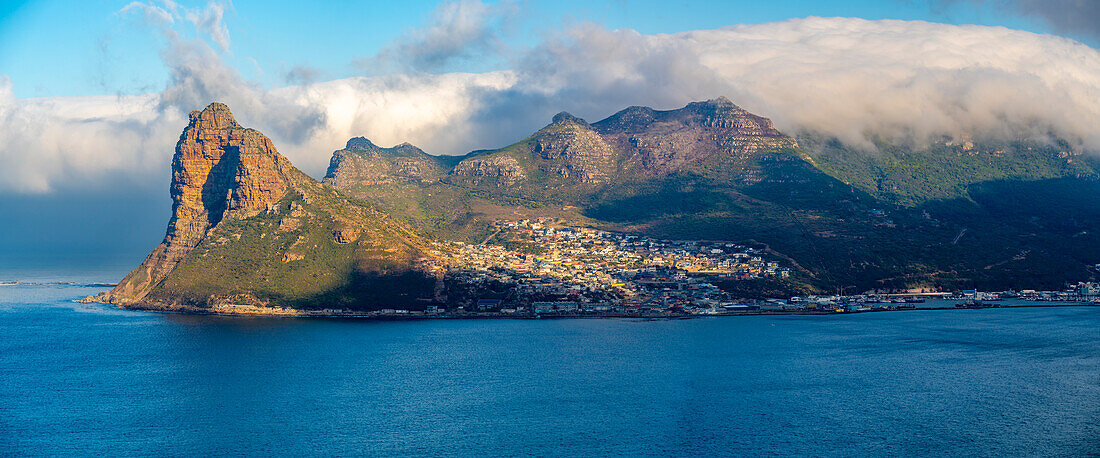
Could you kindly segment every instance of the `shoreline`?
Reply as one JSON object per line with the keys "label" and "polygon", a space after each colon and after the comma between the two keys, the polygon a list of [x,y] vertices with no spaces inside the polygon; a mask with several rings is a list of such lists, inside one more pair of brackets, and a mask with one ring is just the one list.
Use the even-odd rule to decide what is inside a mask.
{"label": "shoreline", "polygon": [[850,315],[887,312],[932,311],[956,311],[994,309],[1084,307],[1100,307],[1100,303],[1034,303],[1015,305],[972,307],[919,307],[892,309],[885,308],[849,311],[813,310],[782,310],[744,311],[709,314],[674,313],[669,312],[657,313],[636,313],[568,314],[560,313],[531,315],[527,314],[480,313],[400,314],[358,313],[337,314],[266,311],[230,312],[188,307],[180,308],[131,307],[103,302],[83,302],[74,299],[73,302],[94,303],[130,311],[178,315],[238,317],[329,319],[341,319],[379,321],[456,320],[501,319],[528,320],[553,319],[624,319],[664,320],[718,317],[770,316],[824,316]]}

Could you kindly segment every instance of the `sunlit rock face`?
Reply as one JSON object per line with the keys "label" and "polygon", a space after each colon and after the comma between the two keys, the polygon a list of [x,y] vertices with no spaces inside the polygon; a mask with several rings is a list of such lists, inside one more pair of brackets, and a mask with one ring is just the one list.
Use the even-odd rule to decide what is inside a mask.
{"label": "sunlit rock face", "polygon": [[378,185],[402,182],[415,183],[431,183],[439,180],[444,171],[443,167],[437,159],[411,144],[405,143],[389,148],[381,148],[362,136],[350,139],[345,148],[334,152],[324,182],[341,189],[350,188],[359,185]]}
{"label": "sunlit rock face", "polygon": [[620,150],[628,153],[626,160],[628,166],[652,175],[664,175],[681,169],[687,165],[701,162],[718,153],[728,154],[735,157],[746,158],[760,151],[796,146],[795,141],[776,130],[769,119],[749,113],[724,97],[691,103],[681,109],[666,111],[660,111],[645,107],[630,107],[594,124],[593,128],[609,143]]}
{"label": "sunlit rock face", "polygon": [[293,169],[288,160],[281,156],[268,138],[258,131],[241,127],[235,120],[228,107],[220,103],[213,103],[201,111],[195,110],[190,115],[190,122],[183,132],[175,148],[171,189],[173,212],[164,241],[110,293],[114,302],[140,301],[195,246],[207,231],[228,216],[248,217],[270,208],[286,193],[289,185],[288,172]]}
{"label": "sunlit rock face", "polygon": [[462,161],[452,170],[452,176],[461,177],[467,182],[477,185],[487,181],[493,182],[503,185],[511,185],[527,180],[527,173],[516,158],[501,155],[469,158]]}
{"label": "sunlit rock face", "polygon": [[551,124],[537,133],[534,138],[534,152],[548,162],[542,166],[548,172],[559,175],[565,178],[574,177],[583,183],[598,183],[607,181],[614,171],[615,163],[614,150],[586,121],[563,112],[555,116]]}

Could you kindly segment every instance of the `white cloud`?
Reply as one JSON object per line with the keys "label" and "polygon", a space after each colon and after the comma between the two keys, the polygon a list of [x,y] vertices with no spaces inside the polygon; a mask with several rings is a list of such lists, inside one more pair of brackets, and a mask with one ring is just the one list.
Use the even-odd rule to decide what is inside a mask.
{"label": "white cloud", "polygon": [[119,10],[117,14],[123,17],[134,14],[140,14],[142,20],[145,24],[158,30],[168,38],[177,38],[178,33],[172,28],[180,19],[191,23],[194,29],[200,36],[204,36],[218,45],[222,52],[228,52],[230,47],[230,40],[228,28],[224,21],[224,16],[227,8],[231,9],[233,5],[212,1],[207,3],[204,8],[185,8],[170,0],[162,0],[159,5],[153,2],[145,2],[133,1]]}
{"label": "white cloud", "polygon": [[[354,136],[367,136],[380,145],[392,145],[408,141],[437,154],[459,154],[481,146],[485,138],[472,119],[479,111],[487,108],[487,94],[498,93],[512,86],[516,81],[511,71],[478,74],[400,75],[381,77],[360,77],[279,89],[270,92],[270,96],[300,106],[323,107],[324,124],[301,142],[277,143],[295,163],[308,172],[316,174],[323,171],[333,150],[338,149]],[[276,130],[271,137],[276,140],[282,137]]]}
{"label": "white cloud", "polygon": [[197,30],[207,35],[217,44],[223,52],[229,50],[230,44],[229,32],[227,26],[223,23],[223,18],[226,8],[224,4],[210,1],[204,9],[200,10],[185,10],[184,17],[194,25]]}
{"label": "white cloud", "polygon": [[273,139],[278,149],[302,169],[316,176],[323,172],[331,154],[353,136],[367,135],[381,144],[395,144],[411,139],[431,151],[453,153],[476,144],[478,135],[468,126],[485,92],[495,92],[511,86],[514,78],[507,72],[480,74],[460,74],[355,78],[267,91],[250,87],[233,74],[222,69],[204,74],[187,65],[172,70],[179,75],[174,84],[162,93],[138,96],[104,96],[15,99],[6,78],[0,79],[0,192],[36,193],[51,192],[60,187],[73,188],[117,185],[101,179],[116,174],[128,175],[133,181],[154,185],[166,179],[176,140],[187,123],[189,109],[201,109],[211,101],[227,102],[240,124],[258,129]]}
{"label": "white cloud", "polygon": [[1050,133],[1075,143],[1080,148],[1100,151],[1100,104],[1100,52],[1068,39],[996,27],[958,26],[915,21],[875,21],[841,18],[809,18],[757,25],[745,25],[667,35],[643,35],[629,30],[609,31],[591,25],[575,29],[564,39],[547,42],[529,53],[520,66],[517,87],[528,98],[524,103],[547,103],[599,117],[627,104],[644,104],[667,108],[724,94],[753,112],[773,118],[781,129],[791,132],[807,129],[834,135],[851,145],[867,146],[873,136],[921,142],[941,135],[1007,138],[1018,136],[1042,137]]}
{"label": "white cloud", "polygon": [[118,15],[125,15],[137,12],[141,13],[144,21],[149,24],[156,26],[169,26],[175,22],[175,15],[168,10],[175,8],[175,4],[169,3],[164,7],[159,6],[149,3],[135,1],[128,4],[118,11]]}
{"label": "white cloud", "polygon": [[87,186],[111,174],[121,174],[139,179],[147,175],[168,176],[162,169],[166,162],[149,152],[170,150],[179,132],[172,133],[182,120],[170,115],[155,115],[155,96],[103,96],[44,98],[19,100],[12,97],[11,86],[4,77],[0,84],[0,192],[39,193],[52,191],[59,187],[69,188]]}
{"label": "white cloud", "polygon": [[714,69],[736,91],[753,96],[745,102],[748,107],[776,118],[777,125],[788,130],[810,129],[832,134],[851,144],[861,144],[871,136],[922,141],[940,135],[1009,138],[1019,135],[1038,137],[1051,133],[1076,143],[1079,147],[1100,151],[1100,107],[1094,103],[1100,93],[1100,53],[1089,47],[1066,39],[996,27],[958,26],[909,21],[869,21],[858,19],[812,18],[755,26],[745,26],[676,35],[667,40],[694,43],[705,66]]}
{"label": "white cloud", "polygon": [[173,77],[163,93],[126,97],[14,98],[6,79],[0,86],[0,192],[46,192],[63,184],[90,183],[110,174],[165,177],[174,145],[190,111],[217,100],[227,103],[242,124],[265,132],[293,162],[317,177],[332,153],[353,136],[364,135],[385,146],[408,141],[434,153],[456,154],[479,148],[498,147],[521,138],[545,124],[553,113],[565,109],[594,121],[632,104],[674,109],[690,101],[725,95],[751,111],[773,118],[783,131],[813,130],[833,135],[856,147],[868,147],[870,138],[921,141],[946,135],[997,138],[1058,136],[1085,150],[1100,151],[1100,53],[1072,40],[995,27],[835,18],[812,18],[665,35],[645,35],[629,30],[610,31],[591,25],[574,28],[523,53],[509,71],[478,74],[408,75],[347,79],[266,90],[244,80],[206,42],[185,40],[168,33],[163,59]]}
{"label": "white cloud", "polygon": [[479,0],[450,0],[439,5],[431,14],[428,25],[410,30],[401,37],[381,50],[377,55],[359,60],[359,66],[372,73],[395,69],[407,71],[438,71],[452,61],[484,57],[500,53],[507,47],[500,35],[507,21],[516,15],[518,9],[515,3],[507,0],[496,4],[486,4]]}

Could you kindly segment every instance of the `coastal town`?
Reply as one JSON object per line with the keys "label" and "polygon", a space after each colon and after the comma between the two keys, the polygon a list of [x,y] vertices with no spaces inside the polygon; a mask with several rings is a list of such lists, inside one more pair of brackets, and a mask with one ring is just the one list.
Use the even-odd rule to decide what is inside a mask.
{"label": "coastal town", "polygon": [[568,312],[589,309],[594,312],[620,311],[626,313],[657,309],[664,310],[718,304],[725,296],[711,281],[772,277],[787,278],[791,272],[765,255],[761,249],[729,243],[669,241],[563,225],[557,220],[545,218],[540,220],[502,221],[497,223],[497,232],[488,240],[496,243],[468,244],[457,242],[437,242],[426,261],[428,269],[449,280],[449,301],[474,310],[525,310],[532,313]]}
{"label": "coastal town", "polygon": [[424,311],[386,309],[371,313],[382,316],[440,315],[455,316],[664,316],[809,313],[821,314],[932,308],[943,308],[948,301],[956,308],[985,308],[1001,306],[1005,300],[1044,304],[1063,303],[1097,303],[1100,299],[1100,283],[1081,283],[1063,291],[1039,291],[1029,290],[996,292],[967,291],[918,293],[833,295],[762,299],[735,298],[714,284],[723,281],[789,277],[792,270],[764,248],[721,242],[663,240],[568,225],[552,217],[535,220],[497,221],[496,232],[483,243],[436,242],[428,258],[422,259],[425,268],[447,280],[448,303],[455,305],[449,309],[429,305]]}
{"label": "coastal town", "polygon": [[[1020,290],[989,292],[972,290],[842,294],[760,298],[740,298],[717,286],[734,282],[767,279],[786,280],[793,273],[782,257],[763,246],[722,242],[665,240],[575,226],[554,218],[496,221],[493,234],[479,244],[437,240],[429,247],[428,256],[419,259],[420,267],[440,279],[441,287],[436,302],[417,308],[386,308],[368,311],[329,308],[309,309],[239,303],[220,303],[209,309],[179,306],[177,312],[243,315],[370,317],[387,319],[508,317],[523,318],[562,317],[668,317],[779,314],[835,314],[926,309],[972,309],[1020,306],[1100,305],[1100,282],[1078,282],[1058,291]],[[42,283],[0,281],[0,286],[47,285]],[[68,281],[48,285],[73,286],[114,286],[109,284],[78,285]]]}
{"label": "coastal town", "polygon": [[[240,315],[354,317],[388,319],[436,318],[474,318],[627,317],[648,318],[734,315],[829,314],[938,309],[973,309],[1030,306],[1100,305],[1100,282],[1079,282],[1053,292],[1027,289],[991,292],[973,290],[880,292],[784,297],[739,297],[718,286],[752,280],[789,280],[794,273],[783,257],[762,246],[724,242],[666,240],[576,226],[554,218],[496,221],[493,234],[480,243],[433,241],[424,257],[418,260],[419,267],[441,280],[436,300],[416,307],[357,310],[331,308],[309,309],[231,301],[209,307],[180,305],[160,310],[186,313]],[[62,286],[105,287],[109,283],[0,281],[0,286]],[[95,302],[92,297],[79,302]]]}

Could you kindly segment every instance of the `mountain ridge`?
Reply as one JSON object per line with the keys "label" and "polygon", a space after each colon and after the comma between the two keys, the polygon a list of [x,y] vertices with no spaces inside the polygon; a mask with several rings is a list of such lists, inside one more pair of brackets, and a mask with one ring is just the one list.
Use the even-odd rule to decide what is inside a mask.
{"label": "mountain ridge", "polygon": [[[485,244],[502,232],[502,221],[549,219],[567,225],[669,240],[717,241],[730,246],[753,246],[790,264],[782,278],[711,279],[721,288],[734,295],[802,293],[832,289],[991,288],[1031,281],[1046,287],[1064,280],[1094,278],[1092,267],[1100,257],[1100,216],[1095,195],[1100,195],[1100,181],[1089,180],[1087,158],[1061,156],[1015,175],[991,172],[965,184],[965,194],[911,205],[887,198],[844,174],[867,166],[836,152],[825,156],[776,130],[768,119],[751,114],[723,97],[664,111],[632,106],[593,124],[562,111],[535,133],[500,149],[476,151],[453,159],[433,156],[405,142],[386,149],[358,136],[334,153],[323,183],[296,169],[261,132],[239,126],[226,106],[216,102],[192,114],[175,147],[171,188],[174,209],[163,241],[111,291],[89,298],[130,308],[223,313],[298,313],[306,309],[373,310],[395,307],[410,310],[473,301],[479,294],[508,295],[504,284],[468,281],[478,277],[461,251]],[[961,145],[949,152],[985,163],[985,148]],[[534,253],[545,250],[511,236],[501,243]],[[1013,162],[1031,156],[994,156],[1005,170],[1013,171]],[[962,176],[972,160],[945,163],[962,165],[942,172]],[[1018,176],[1037,176],[1033,182],[1012,181]],[[1082,163],[1081,169],[1049,166]],[[524,255],[522,263],[545,261]],[[1054,204],[1056,196],[1074,196]]]}
{"label": "mountain ridge", "polygon": [[[1076,177],[1084,189],[1094,175],[1088,165],[1063,167],[1067,160],[1057,154],[1001,154],[982,146],[957,145],[924,163],[913,160],[890,162],[897,155],[859,156],[847,150],[825,151],[819,138],[795,139],[778,132],[769,119],[747,112],[723,97],[662,111],[640,106],[628,107],[592,124],[563,111],[533,134],[501,149],[477,151],[450,159],[459,162],[436,183],[405,185],[400,191],[354,183],[341,189],[366,200],[376,202],[436,236],[475,239],[492,219],[509,214],[556,216],[608,229],[676,239],[747,240],[764,243],[808,269],[802,281],[822,287],[963,287],[1004,285],[1021,275],[1019,253],[1042,261],[1044,282],[1067,275],[1088,276],[1092,250],[1068,250],[1053,241],[1061,229],[1045,228],[1039,244],[1034,242],[1036,228],[1018,223],[1006,228],[986,207],[1004,207],[988,194],[995,180],[1053,180]],[[1058,219],[1072,220],[1071,214],[1057,214]],[[1069,263],[1073,268],[1060,268],[1053,263]],[[1021,151],[1039,151],[1025,144]]]}

